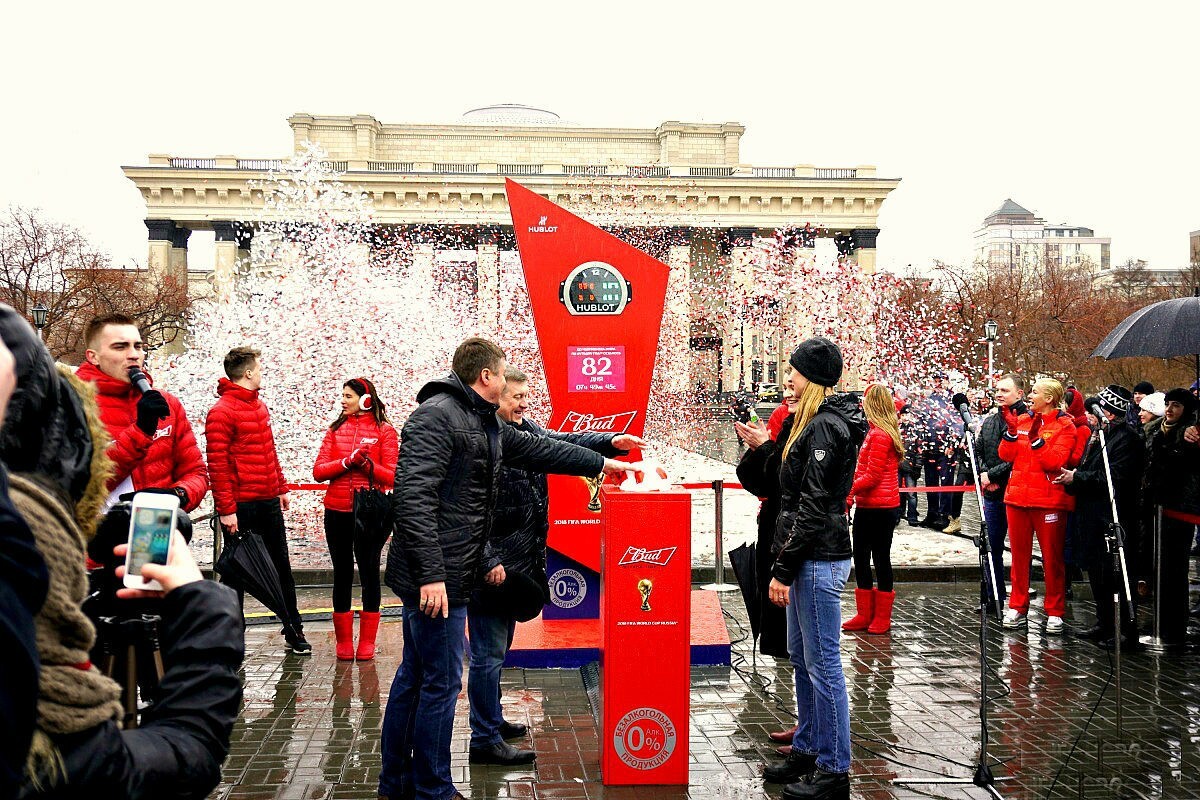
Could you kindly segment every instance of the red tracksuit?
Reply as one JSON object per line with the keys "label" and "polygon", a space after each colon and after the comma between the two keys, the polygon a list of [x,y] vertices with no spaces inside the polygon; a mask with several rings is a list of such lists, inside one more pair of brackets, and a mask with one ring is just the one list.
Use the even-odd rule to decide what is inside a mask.
{"label": "red tracksuit", "polygon": [[1065,566],[1063,560],[1067,511],[1071,506],[1071,499],[1062,485],[1051,482],[1067,463],[1075,444],[1074,425],[1069,415],[1054,409],[1041,415],[1041,426],[1032,442],[1029,437],[1035,416],[1024,416],[1018,422],[1018,433],[1015,437],[1006,432],[1002,437],[998,449],[998,457],[1013,464],[1005,495],[1012,560],[1012,590],[1009,595],[1009,607],[1023,613],[1027,611],[1033,536],[1036,534],[1041,550],[1046,589],[1045,611],[1048,616],[1062,617],[1065,613]]}

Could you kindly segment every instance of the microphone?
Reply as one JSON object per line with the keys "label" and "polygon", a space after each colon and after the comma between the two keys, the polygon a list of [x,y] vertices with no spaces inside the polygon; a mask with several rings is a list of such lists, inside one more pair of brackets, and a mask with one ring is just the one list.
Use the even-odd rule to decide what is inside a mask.
{"label": "microphone", "polygon": [[964,423],[969,425],[973,418],[970,408],[969,400],[964,393],[956,393],[952,399],[952,404],[962,418]]}
{"label": "microphone", "polygon": [[1101,426],[1106,426],[1109,421],[1107,417],[1103,412],[1099,402],[1094,400],[1085,404],[1085,408],[1092,416],[1096,418]]}
{"label": "microphone", "polygon": [[140,367],[133,365],[128,368],[128,372],[130,381],[137,389],[142,394],[150,392],[152,388],[145,374]]}

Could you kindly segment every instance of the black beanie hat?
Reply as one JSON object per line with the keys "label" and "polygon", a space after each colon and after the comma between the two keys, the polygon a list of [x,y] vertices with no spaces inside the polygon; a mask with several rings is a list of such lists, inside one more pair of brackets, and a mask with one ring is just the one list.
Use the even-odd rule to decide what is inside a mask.
{"label": "black beanie hat", "polygon": [[1098,402],[1102,408],[1119,417],[1125,416],[1132,401],[1132,394],[1124,387],[1114,384],[1108,386],[1099,393]]}
{"label": "black beanie hat", "polygon": [[1136,384],[1133,389],[1133,394],[1142,394],[1146,395],[1154,393],[1155,389],[1152,383],[1148,381],[1141,381]]}
{"label": "black beanie hat", "polygon": [[794,369],[810,381],[824,387],[832,387],[840,380],[843,367],[842,355],[837,345],[827,338],[821,337],[812,337],[800,343],[791,356],[789,362]]}

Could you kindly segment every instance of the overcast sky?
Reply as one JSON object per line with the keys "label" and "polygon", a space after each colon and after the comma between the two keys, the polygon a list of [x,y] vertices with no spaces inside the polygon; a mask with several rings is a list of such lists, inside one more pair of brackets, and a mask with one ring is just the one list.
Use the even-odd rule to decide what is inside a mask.
{"label": "overcast sky", "polygon": [[120,261],[145,262],[144,205],[119,167],[146,163],[146,155],[286,157],[291,145],[288,115],[370,113],[383,122],[447,122],[476,106],[510,101],[543,107],[581,124],[652,127],[665,120],[741,121],[743,160],[758,165],[879,166],[879,175],[903,179],[880,212],[879,263],[892,267],[969,259],[972,231],[1008,196],[1051,222],[1087,226],[1112,239],[1112,263],[1140,257],[1161,268],[1186,263],[1188,231],[1200,229],[1196,32],[1200,25],[1200,3],[1136,4],[1124,2],[778,3],[535,2],[367,3],[348,2],[62,3],[8,2],[0,13],[0,72],[4,77],[0,134],[0,205],[36,206],[83,229]]}

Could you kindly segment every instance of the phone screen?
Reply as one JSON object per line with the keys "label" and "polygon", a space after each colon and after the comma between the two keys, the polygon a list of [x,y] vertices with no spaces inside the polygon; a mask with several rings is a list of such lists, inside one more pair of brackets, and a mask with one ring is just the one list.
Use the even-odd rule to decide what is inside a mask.
{"label": "phone screen", "polygon": [[141,575],[142,566],[147,563],[165,565],[167,561],[174,513],[169,509],[147,508],[134,508],[134,523],[129,545],[129,574]]}

